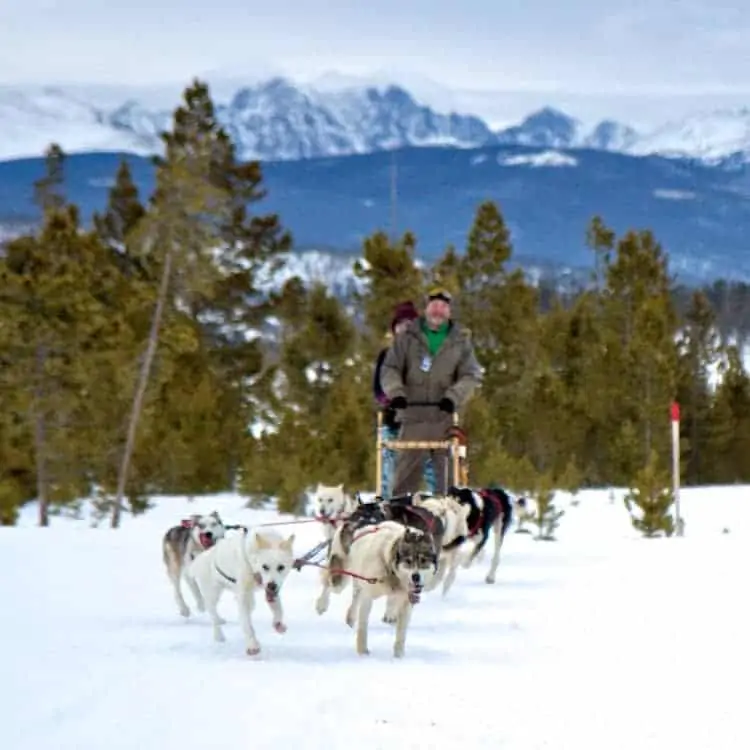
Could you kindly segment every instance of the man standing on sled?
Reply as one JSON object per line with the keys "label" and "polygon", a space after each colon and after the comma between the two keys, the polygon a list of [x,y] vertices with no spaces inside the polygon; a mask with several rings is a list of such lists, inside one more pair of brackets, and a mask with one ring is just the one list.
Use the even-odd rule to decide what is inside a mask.
{"label": "man standing on sled", "polygon": [[[442,287],[429,292],[423,315],[407,324],[404,330],[396,336],[384,360],[381,375],[382,387],[392,408],[401,412],[400,440],[444,440],[451,425],[453,413],[465,404],[482,379],[482,370],[476,358],[469,331],[451,319],[451,294]],[[397,457],[395,479],[392,494],[396,496],[420,491],[422,472],[427,450],[401,450]],[[447,450],[434,450],[433,457],[437,494],[444,494],[446,490]],[[432,404],[428,406],[415,405],[426,402]]]}

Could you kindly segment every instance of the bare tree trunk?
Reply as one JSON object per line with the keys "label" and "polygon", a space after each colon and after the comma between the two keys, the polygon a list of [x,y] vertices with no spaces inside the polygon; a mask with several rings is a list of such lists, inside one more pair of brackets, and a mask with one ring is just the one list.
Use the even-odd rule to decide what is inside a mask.
{"label": "bare tree trunk", "polygon": [[645,460],[648,461],[650,456],[653,444],[652,402],[652,385],[653,375],[651,363],[648,363],[645,369],[645,376],[644,380],[645,392],[645,423],[644,427],[645,431],[644,437],[645,445]]}
{"label": "bare tree trunk", "polygon": [[39,526],[45,527],[49,525],[49,505],[47,492],[48,482],[46,459],[46,433],[44,416],[39,408],[35,406],[33,414],[36,461],[36,471],[37,497],[39,505]]}
{"label": "bare tree trunk", "polygon": [[39,505],[39,526],[44,527],[49,526],[49,515],[48,480],[46,454],[46,429],[45,418],[42,403],[42,380],[44,376],[45,352],[43,346],[38,346],[36,353],[36,366],[37,384],[35,388],[35,396],[31,414],[33,423],[36,465],[37,498]]}
{"label": "bare tree trunk", "polygon": [[111,529],[119,527],[124,498],[126,483],[136,436],[137,427],[140,416],[153,362],[158,344],[160,330],[170,282],[173,253],[171,241],[166,251],[164,265],[155,309],[152,320],[147,347],[141,368],[128,426],[127,436],[118,478],[115,503],[111,514]]}

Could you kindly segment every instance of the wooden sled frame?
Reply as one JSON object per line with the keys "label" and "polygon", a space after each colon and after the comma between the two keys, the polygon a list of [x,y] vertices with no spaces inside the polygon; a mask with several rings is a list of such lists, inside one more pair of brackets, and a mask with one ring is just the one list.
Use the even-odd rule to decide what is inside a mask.
{"label": "wooden sled frame", "polygon": [[468,486],[467,444],[465,432],[460,428],[458,414],[454,412],[452,416],[454,425],[447,431],[446,439],[437,441],[389,440],[383,440],[381,435],[383,423],[383,412],[378,409],[377,416],[376,443],[376,493],[376,497],[382,497],[382,475],[383,449],[400,450],[424,450],[447,449],[449,461],[446,464],[446,471],[450,471],[450,475],[447,479],[446,486],[453,484]]}

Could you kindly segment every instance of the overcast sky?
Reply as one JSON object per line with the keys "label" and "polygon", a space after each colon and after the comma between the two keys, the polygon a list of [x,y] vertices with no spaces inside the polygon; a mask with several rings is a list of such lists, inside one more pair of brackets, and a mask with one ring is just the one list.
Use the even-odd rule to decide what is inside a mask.
{"label": "overcast sky", "polygon": [[750,92],[750,3],[746,0],[479,0],[295,0],[132,0],[125,5],[121,0],[0,0],[0,81],[4,83],[49,83],[184,84],[194,75],[235,77],[249,81],[277,72],[308,81],[330,71],[356,75],[385,72],[406,82],[427,78],[449,88],[506,91],[555,91],[589,94],[689,94]]}

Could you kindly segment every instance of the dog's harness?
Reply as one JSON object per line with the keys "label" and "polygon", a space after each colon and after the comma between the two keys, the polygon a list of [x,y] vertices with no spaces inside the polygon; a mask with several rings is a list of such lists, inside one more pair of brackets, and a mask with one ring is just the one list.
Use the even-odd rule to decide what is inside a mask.
{"label": "dog's harness", "polygon": [[[486,503],[487,499],[492,502],[496,507],[498,511],[499,516],[502,512],[502,504],[499,498],[494,495],[491,490],[485,489],[479,489],[478,493]],[[485,512],[484,508],[478,508],[478,514],[476,523],[469,533],[469,537],[474,536],[479,530],[485,519]]]}
{"label": "dog's harness", "polygon": [[[325,547],[330,545],[330,541],[324,541],[302,557],[294,561],[293,567],[299,571],[304,566],[311,566],[326,570],[333,574],[343,575],[372,584],[381,583],[381,579],[362,576],[352,571],[340,568],[332,568],[319,562],[313,561],[314,555]],[[379,527],[369,527],[354,536],[351,543],[364,536],[378,531]]]}
{"label": "dog's harness", "polygon": [[333,515],[323,515],[321,514],[314,516],[314,519],[321,523],[335,527],[339,521],[345,520],[351,515],[343,511],[337,513]]}
{"label": "dog's harness", "polygon": [[[236,579],[230,576],[221,569],[217,563],[214,563],[214,567],[219,574],[228,581],[234,584],[238,583]],[[257,585],[262,586],[262,580],[261,576],[257,573],[253,572],[253,578]]]}
{"label": "dog's harness", "polygon": [[[218,563],[214,561],[214,566],[217,572],[226,580],[236,585],[238,580],[230,576],[219,567]],[[242,529],[245,535],[247,535],[249,531],[247,527],[243,525],[232,525],[230,526],[225,526],[226,529]],[[260,575],[253,570],[253,579],[258,586],[262,586],[262,579]],[[243,546],[242,552],[242,556],[252,572],[252,567],[247,559],[245,551]]]}
{"label": "dog's harness", "polygon": [[429,532],[433,534],[435,523],[435,517],[431,512],[423,508],[409,504],[406,504],[402,506],[406,511],[410,512],[414,515],[423,520]]}
{"label": "dog's harness", "polygon": [[215,563],[215,568],[218,573],[224,578],[230,582],[234,584],[238,583],[237,582],[237,579],[233,578],[223,571],[221,569],[218,565],[219,564]]}

